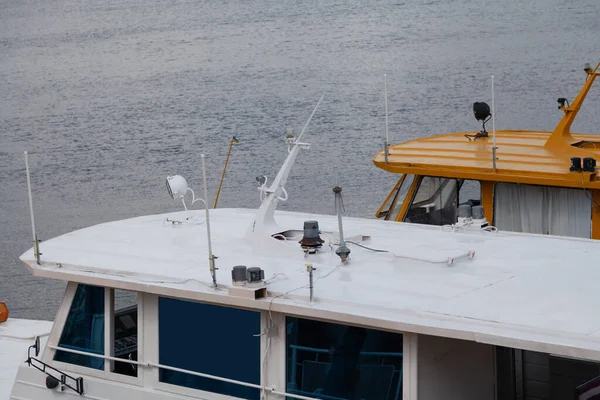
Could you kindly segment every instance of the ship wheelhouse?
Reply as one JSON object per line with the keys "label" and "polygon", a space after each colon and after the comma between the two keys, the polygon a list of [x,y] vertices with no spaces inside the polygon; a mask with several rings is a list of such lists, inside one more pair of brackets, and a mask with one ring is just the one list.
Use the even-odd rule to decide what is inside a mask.
{"label": "ship wheelhouse", "polygon": [[[600,141],[596,135],[571,134],[570,128],[586,96],[599,72],[586,66],[586,80],[580,92],[570,105],[565,106],[565,99],[558,99],[564,115],[553,132],[501,130],[494,132],[481,131],[446,134],[417,139],[392,146],[376,155],[373,161],[378,168],[401,175],[376,214],[377,218],[388,220],[440,226],[456,224],[457,210],[461,205],[482,206],[488,223],[501,230],[508,231],[600,239],[600,171],[596,171],[596,162],[600,157]],[[479,103],[475,103],[474,112],[477,119],[486,118],[477,115]]]}
{"label": "ship wheelhouse", "polygon": [[[600,321],[597,316],[599,270],[593,264],[600,253],[600,241],[502,232],[512,230],[556,234],[565,221],[572,229],[571,236],[600,237],[597,201],[600,185],[596,175],[594,137],[574,136],[567,130],[583,98],[581,93],[571,106],[563,107],[565,118],[554,133],[498,131],[494,163],[489,159],[491,143],[483,134],[445,135],[394,146],[374,159],[377,166],[402,175],[378,212],[380,218],[411,223],[397,224],[362,218],[341,218],[341,187],[333,188],[338,216],[279,211],[275,220],[276,203],[288,198],[284,186],[296,154],[308,145],[287,136],[288,156],[269,189],[263,181],[259,210],[237,209],[189,210],[101,224],[44,241],[42,258],[34,228],[34,247],[20,257],[35,276],[68,281],[65,295],[41,354],[39,339],[28,349],[26,362],[20,365],[10,398],[54,399],[74,392],[84,398],[153,399],[300,399],[304,400],[495,399],[568,399],[600,382]],[[182,177],[175,192],[168,182],[170,197],[189,191]],[[589,69],[584,93],[597,73]],[[501,230],[487,226],[486,218]]]}
{"label": "ship wheelhouse", "polygon": [[65,383],[71,384],[71,390],[78,389],[74,382],[69,382],[69,376],[79,374],[96,380],[85,379],[81,387],[122,384],[164,392],[167,399],[177,395],[211,399],[261,399],[261,374],[269,375],[269,384],[274,387],[273,396],[286,392],[287,398],[306,398],[334,400],[361,398],[388,400],[400,400],[403,392],[403,333],[345,324],[340,321],[319,320],[288,314],[215,304],[163,295],[111,288],[82,283],[69,282],[64,298],[41,361],[68,377]]}
{"label": "ship wheelhouse", "polygon": [[[564,98],[559,99],[559,109],[565,113],[553,132],[501,130],[494,132],[481,131],[444,134],[414,140],[390,146],[376,155],[372,161],[378,168],[401,175],[376,213],[376,217],[384,220],[438,226],[461,226],[461,207],[478,207],[484,218],[484,224],[476,224],[476,229],[482,227],[504,231],[594,239],[600,239],[600,171],[595,166],[600,157],[600,138],[596,135],[571,134],[570,128],[595,79],[599,74],[599,64],[593,70],[586,64],[586,80],[580,92],[570,105]],[[600,364],[577,358],[566,358],[546,353],[498,347],[496,351],[498,399],[538,399],[542,400],[575,398],[572,388],[600,375]],[[481,121],[477,114],[479,102],[474,104],[475,117]]]}

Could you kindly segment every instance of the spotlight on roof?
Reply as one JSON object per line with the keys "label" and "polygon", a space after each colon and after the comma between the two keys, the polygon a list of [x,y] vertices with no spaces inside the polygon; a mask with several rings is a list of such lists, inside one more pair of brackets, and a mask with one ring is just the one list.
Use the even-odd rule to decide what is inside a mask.
{"label": "spotlight on roof", "polygon": [[585,63],[584,67],[584,71],[587,73],[589,73],[591,70],[591,65],[589,63]]}
{"label": "spotlight on roof", "polygon": [[476,120],[480,121],[484,121],[491,116],[490,108],[488,104],[484,102],[475,102],[473,105],[473,110]]}
{"label": "spotlight on roof", "polygon": [[565,103],[567,103],[567,107],[569,105],[568,100],[565,98],[559,98],[557,99],[558,105],[559,103],[558,109],[563,109],[565,107]]}
{"label": "spotlight on roof", "polygon": [[183,177],[179,175],[169,176],[166,179],[166,184],[168,192],[172,199],[176,200],[183,199],[183,198],[189,189],[186,181]]}
{"label": "spotlight on roof", "polygon": [[464,135],[471,141],[471,136],[475,140],[478,138],[484,138],[489,136],[485,128],[485,124],[491,117],[490,107],[487,103],[483,102],[474,102],[473,105],[473,112],[475,117],[477,121],[482,121],[482,130],[478,133],[473,135],[469,134]]}

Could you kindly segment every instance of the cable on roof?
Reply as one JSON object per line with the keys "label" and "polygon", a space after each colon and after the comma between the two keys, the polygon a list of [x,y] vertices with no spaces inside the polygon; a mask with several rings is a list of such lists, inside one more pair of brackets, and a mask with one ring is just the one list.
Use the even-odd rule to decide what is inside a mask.
{"label": "cable on roof", "polygon": [[390,252],[387,250],[377,249],[373,248],[363,245],[360,244],[352,241],[346,241],[346,243],[350,243],[358,246],[365,249],[376,252]]}

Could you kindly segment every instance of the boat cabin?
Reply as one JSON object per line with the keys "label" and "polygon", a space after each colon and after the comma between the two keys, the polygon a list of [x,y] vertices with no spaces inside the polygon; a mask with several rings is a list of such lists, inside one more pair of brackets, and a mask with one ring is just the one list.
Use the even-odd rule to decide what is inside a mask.
{"label": "boat cabin", "polygon": [[[484,170],[485,156],[440,156],[434,169],[423,164],[422,149],[412,162],[411,150],[392,146],[387,163],[379,156],[374,160],[383,168],[403,174],[379,216],[420,223],[401,224],[375,219],[342,217],[341,188],[333,187],[336,215],[276,211],[278,203],[289,198],[284,187],[297,154],[309,145],[301,142],[288,134],[288,157],[268,188],[264,178],[259,183],[260,209],[216,209],[188,210],[184,196],[191,190],[182,176],[167,177],[168,195],[184,204],[184,211],[145,216],[93,226],[40,242],[33,228],[34,247],[20,257],[34,276],[67,281],[67,288],[49,336],[33,342],[16,373],[11,400],[71,398],[149,400],[169,399],[434,400],[584,399],[600,387],[600,318],[597,314],[600,242],[583,238],[519,233],[487,226],[480,214],[499,225],[499,217],[515,210],[502,208],[500,195],[528,193],[529,184],[558,182],[560,189],[598,193],[595,171],[565,172],[558,155],[536,145],[545,134],[513,135],[554,161],[535,161],[553,172],[534,179],[513,173],[521,161],[508,161],[508,133],[498,134],[497,170]],[[461,147],[455,138],[440,138],[421,141],[417,147],[441,148],[438,140]],[[454,160],[475,158],[470,167],[451,175]],[[543,227],[553,228],[553,209],[540,216]],[[454,224],[454,207],[463,203],[461,222]],[[480,137],[471,144],[489,152],[489,144]],[[545,196],[558,200],[559,194],[546,189]]]}
{"label": "boat cabin", "polygon": [[[565,98],[559,99],[559,108],[565,114],[553,132],[501,130],[487,133],[485,124],[491,117],[489,107],[483,103],[474,103],[474,115],[483,122],[483,131],[445,134],[413,140],[392,146],[376,155],[373,161],[377,167],[401,176],[375,215],[380,219],[441,226],[457,223],[458,209],[462,204],[465,216],[475,218],[466,206],[482,206],[486,221],[499,230],[600,239],[600,176],[596,169],[596,162],[600,157],[600,138],[596,135],[571,134],[570,128],[588,92],[599,72],[585,65],[586,80],[580,92],[570,105]],[[476,214],[483,210],[478,207],[473,210]]]}
{"label": "boat cabin", "polygon": [[[41,265],[37,263],[33,248],[21,257],[35,276],[69,281],[50,335],[43,342],[38,357],[33,350],[19,368],[11,398],[57,399],[62,393],[90,398],[165,399],[306,399],[317,400],[484,399],[577,399],[576,390],[600,374],[600,323],[595,307],[600,298],[596,285],[600,272],[594,264],[600,254],[600,241],[465,229],[461,231],[414,224],[399,224],[376,220],[344,218],[345,240],[352,253],[343,264],[336,250],[340,247],[337,217],[286,212],[277,213],[278,229],[262,243],[249,246],[244,233],[235,228],[241,223],[254,226],[255,211],[238,209],[211,209],[212,249],[218,256],[217,286],[212,285],[204,226],[200,223],[203,212],[193,211],[147,216],[90,227],[43,242]],[[308,247],[298,242],[313,238],[315,220],[322,246]]]}

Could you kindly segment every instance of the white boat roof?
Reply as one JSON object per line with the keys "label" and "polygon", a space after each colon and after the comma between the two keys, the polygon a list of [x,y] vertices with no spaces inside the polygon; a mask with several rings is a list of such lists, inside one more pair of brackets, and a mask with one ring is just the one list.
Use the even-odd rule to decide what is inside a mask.
{"label": "white boat roof", "polygon": [[15,319],[9,318],[8,320],[0,324],[0,399],[9,399],[10,395],[19,367],[22,366],[27,358],[27,351],[29,347],[34,344],[36,335],[40,337],[41,348],[40,355],[45,345],[47,337],[50,333],[52,326],[52,322],[50,321]]}
{"label": "white boat roof", "polygon": [[[320,254],[305,256],[298,243],[299,237],[286,241],[265,237],[250,243],[245,229],[252,224],[256,209],[216,209],[209,212],[213,251],[217,258],[219,290],[212,288],[208,265],[207,236],[203,210],[147,216],[95,225],[41,243],[42,265],[35,264],[32,248],[21,256],[34,275],[260,310],[268,309],[295,315],[392,330],[449,337],[600,361],[600,314],[596,311],[600,300],[600,269],[597,264],[600,254],[600,241],[503,232],[455,231],[445,228],[368,219],[344,218],[344,232],[347,240],[361,240],[362,245],[390,252],[375,252],[349,243],[352,252],[348,264],[342,265],[329,242],[334,234],[322,234],[326,241]],[[230,295],[231,269],[236,265],[264,268],[269,294],[267,298],[255,300]],[[302,230],[304,220],[318,220],[322,232],[337,232],[337,217],[279,211],[274,215],[281,229]],[[309,303],[307,261],[315,266],[314,301]],[[469,251],[475,251],[474,259],[463,258],[449,266],[444,260]],[[174,225],[171,220],[186,221]]]}

